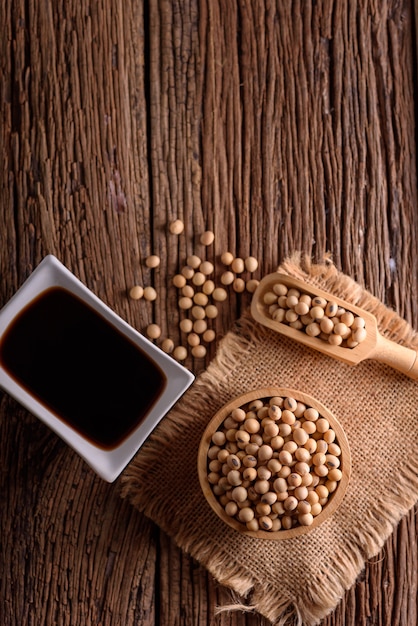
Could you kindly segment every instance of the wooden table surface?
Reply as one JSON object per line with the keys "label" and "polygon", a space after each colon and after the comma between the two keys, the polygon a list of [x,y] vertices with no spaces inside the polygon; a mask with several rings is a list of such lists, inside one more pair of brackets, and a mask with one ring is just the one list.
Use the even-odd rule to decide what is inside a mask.
{"label": "wooden table surface", "polygon": [[[275,269],[283,258],[298,249],[320,260],[329,251],[338,267],[359,281],[418,329],[417,252],[418,225],[414,99],[416,83],[413,3],[405,0],[300,0],[152,0],[38,2],[4,0],[0,5],[0,302],[3,306],[45,255],[52,252],[119,315],[143,333],[152,320],[178,345],[186,342],[177,325],[181,314],[171,279],[194,253],[213,262],[217,284],[224,269],[218,259],[226,249],[242,259],[252,254],[260,262],[256,278]],[[0,546],[0,622],[6,626],[98,625],[115,626],[267,625],[261,616],[241,613],[215,615],[215,606],[230,602],[230,593],[120,496],[121,479],[110,485],[100,480],[72,450],[6,394],[0,394]],[[358,581],[322,626],[408,625],[417,624],[418,523],[415,508],[400,524],[379,555],[368,562]],[[187,358],[185,365],[198,374],[213,357],[218,341],[250,303],[250,294],[230,292],[213,324],[217,334],[204,359]],[[127,292],[135,284],[155,286],[157,301],[131,300]],[[180,237],[169,234],[168,224],[178,217],[184,221],[185,231]],[[215,232],[215,243],[205,248],[198,240],[205,229]],[[151,253],[160,255],[161,267],[150,271],[144,263]]]}

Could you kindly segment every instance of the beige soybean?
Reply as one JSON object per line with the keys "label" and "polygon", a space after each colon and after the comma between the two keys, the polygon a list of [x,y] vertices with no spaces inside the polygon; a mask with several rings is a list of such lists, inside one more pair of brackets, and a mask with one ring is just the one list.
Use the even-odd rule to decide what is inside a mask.
{"label": "beige soybean", "polygon": [[231,265],[234,259],[234,255],[230,252],[228,250],[221,255],[221,261],[224,265],[228,266]]}
{"label": "beige soybean", "polygon": [[193,284],[194,285],[198,287],[203,286],[206,280],[206,277],[204,273],[200,271],[197,271],[197,273],[196,271],[191,279]]}
{"label": "beige soybean", "polygon": [[273,285],[272,289],[273,291],[278,297],[287,295],[288,291],[288,290],[287,286],[281,283],[277,283]]}
{"label": "beige soybean", "polygon": [[217,432],[213,433],[212,438],[211,438],[213,443],[220,446],[224,444],[226,440],[226,437],[224,432],[220,431],[215,431]]}
{"label": "beige soybean", "polygon": [[229,271],[224,271],[226,272],[223,272],[220,278],[220,282],[224,285],[226,286],[230,285],[234,282],[235,276],[233,272]]}
{"label": "beige soybean", "polygon": [[267,503],[261,501],[257,503],[255,510],[256,513],[259,517],[260,518],[264,516],[268,516],[271,512],[271,506]]}
{"label": "beige soybean", "polygon": [[263,516],[258,520],[259,524],[259,525],[262,530],[266,530],[268,531],[272,529],[273,524],[273,520],[268,516]]}
{"label": "beige soybean", "polygon": [[178,304],[180,308],[180,309],[185,310],[191,309],[193,306],[193,301],[190,297],[184,296],[179,299]]}
{"label": "beige soybean", "polygon": [[208,296],[212,294],[215,288],[215,284],[214,281],[210,280],[206,280],[202,286],[202,292],[206,295]]}
{"label": "beige soybean", "polygon": [[268,305],[275,304],[277,301],[277,297],[275,293],[271,292],[268,292],[264,294],[263,299],[264,304]]}
{"label": "beige soybean", "polygon": [[174,348],[174,343],[172,339],[168,338],[167,338],[162,341],[161,346],[162,350],[168,354],[170,354],[173,352]]}
{"label": "beige soybean", "polygon": [[258,531],[259,529],[259,525],[258,520],[254,518],[249,522],[246,523],[246,526],[247,530],[254,532]]}
{"label": "beige soybean", "polygon": [[191,266],[186,265],[181,269],[181,273],[187,280],[191,280],[193,278],[195,271]]}
{"label": "beige soybean", "polygon": [[196,346],[200,344],[200,338],[198,334],[192,332],[188,334],[187,339],[187,343],[192,347]]}
{"label": "beige soybean", "polygon": [[245,469],[243,471],[243,478],[246,480],[254,481],[257,477],[257,470],[253,467],[245,467]]}
{"label": "beige soybean", "polygon": [[191,314],[194,320],[203,320],[206,316],[206,312],[204,307],[198,305],[194,305],[191,309]]}
{"label": "beige soybean", "polygon": [[252,434],[257,433],[260,429],[260,425],[259,421],[255,418],[249,418],[245,420],[243,427],[248,433]]}
{"label": "beige soybean", "polygon": [[239,512],[238,505],[237,506],[236,502],[230,501],[226,504],[225,509],[225,511],[228,516],[233,517]]}
{"label": "beige soybean", "polygon": [[203,307],[207,305],[209,300],[207,295],[201,292],[200,292],[193,294],[193,300],[196,305],[203,306]]}
{"label": "beige soybean", "polygon": [[212,299],[218,302],[222,302],[226,300],[227,298],[227,293],[225,289],[221,287],[216,287],[212,293]]}
{"label": "beige soybean", "polygon": [[232,419],[236,421],[237,422],[242,422],[245,420],[246,416],[246,412],[241,408],[236,408],[232,410],[231,415]]}
{"label": "beige soybean", "polygon": [[254,511],[249,507],[244,507],[239,511],[238,516],[239,520],[242,522],[247,523],[254,519]]}
{"label": "beige soybean", "polygon": [[366,338],[367,334],[366,329],[362,327],[355,329],[352,335],[355,342],[359,343],[363,342]]}
{"label": "beige soybean", "polygon": [[234,501],[239,503],[244,502],[247,500],[247,491],[244,487],[240,486],[234,488],[231,492],[231,496]]}
{"label": "beige soybean", "polygon": [[194,255],[189,255],[186,259],[186,264],[196,270],[197,269],[198,269],[202,261],[200,257],[196,255],[192,254]]}
{"label": "beige soybean", "polygon": [[151,339],[158,339],[161,335],[161,329],[158,324],[152,323],[147,326],[146,330],[147,336]]}
{"label": "beige soybean", "polygon": [[176,346],[173,351],[173,355],[176,360],[181,361],[185,360],[187,357],[188,353],[186,348],[182,346]]}
{"label": "beige soybean", "polygon": [[232,470],[228,471],[227,476],[226,475],[229,484],[233,486],[237,486],[241,485],[242,481],[242,479],[241,474],[239,470]]}
{"label": "beige soybean", "polygon": [[304,446],[309,438],[309,434],[302,428],[299,428],[293,431],[293,438],[296,443],[300,446]]}
{"label": "beige soybean", "polygon": [[195,345],[191,350],[192,356],[196,358],[203,358],[207,355],[207,350],[205,346],[201,345]]}
{"label": "beige soybean", "polygon": [[305,421],[302,425],[302,430],[304,430],[308,435],[312,434],[316,431],[316,427],[314,422]]}
{"label": "beige soybean", "polygon": [[213,460],[217,458],[219,453],[222,451],[222,450],[219,445],[218,445],[214,444],[216,445],[211,446],[208,451],[208,458],[211,460]]}
{"label": "beige soybean", "polygon": [[207,329],[203,334],[203,340],[208,343],[209,343],[215,340],[216,335],[214,330],[210,329]]}
{"label": "beige soybean", "polygon": [[193,328],[193,321],[190,319],[188,318],[184,318],[186,319],[181,320],[179,324],[180,329],[186,334],[191,332]]}
{"label": "beige soybean", "polygon": [[214,266],[211,262],[206,260],[201,263],[199,267],[199,271],[206,276],[210,275],[214,270]]}
{"label": "beige soybean", "polygon": [[130,298],[134,300],[138,300],[142,298],[144,294],[144,288],[139,285],[135,285],[130,289],[129,294]]}
{"label": "beige soybean", "polygon": [[202,335],[206,332],[207,328],[207,322],[203,319],[198,319],[193,322],[193,331],[198,334]]}
{"label": "beige soybean", "polygon": [[157,294],[156,290],[152,287],[151,286],[147,286],[146,288],[145,286],[143,293],[143,297],[148,301],[153,301],[157,299]]}
{"label": "beige soybean", "polygon": [[252,273],[256,271],[258,268],[258,261],[255,257],[251,256],[249,256],[245,258],[244,262],[245,268],[248,272]]}
{"label": "beige soybean", "polygon": [[170,233],[177,235],[181,234],[184,230],[184,224],[182,220],[178,219],[172,221],[169,226]]}
{"label": "beige soybean", "polygon": [[245,281],[241,278],[235,278],[232,284],[233,290],[237,293],[243,293],[245,290]]}
{"label": "beige soybean", "polygon": [[159,256],[157,255],[151,255],[146,258],[146,259],[145,263],[147,267],[153,269],[157,268],[160,264],[161,261]]}
{"label": "beige soybean", "polygon": [[308,304],[302,301],[298,300],[294,307],[294,311],[296,312],[298,316],[304,316],[309,314],[310,309]]}
{"label": "beige soybean", "polygon": [[212,319],[216,318],[219,312],[217,307],[215,306],[217,305],[210,304],[205,307],[205,312],[206,316],[210,319]]}
{"label": "beige soybean", "polygon": [[175,274],[172,280],[174,286],[178,288],[183,288],[186,284],[186,278],[184,275],[180,274]]}
{"label": "beige soybean", "polygon": [[205,246],[209,246],[210,245],[214,242],[215,236],[213,232],[209,230],[204,232],[203,232],[200,237],[200,243]]}
{"label": "beige soybean", "polygon": [[271,459],[273,455],[273,450],[270,445],[264,444],[259,448],[258,453],[258,460],[262,463],[267,461]]}
{"label": "beige soybean", "polygon": [[234,273],[239,274],[245,271],[245,264],[243,259],[239,257],[235,257],[237,258],[234,258],[231,264],[231,268]]}
{"label": "beige soybean", "polygon": [[187,284],[181,288],[181,295],[188,298],[194,298],[195,292],[192,286]]}

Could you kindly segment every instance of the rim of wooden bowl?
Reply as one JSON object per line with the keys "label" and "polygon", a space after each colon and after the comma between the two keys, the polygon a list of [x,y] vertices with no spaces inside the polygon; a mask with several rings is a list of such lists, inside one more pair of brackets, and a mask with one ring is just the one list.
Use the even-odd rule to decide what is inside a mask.
{"label": "rim of wooden bowl", "polygon": [[[250,391],[232,399],[222,407],[211,419],[202,436],[198,451],[198,475],[201,488],[208,503],[221,520],[242,534],[250,537],[273,540],[287,539],[305,534],[316,528],[329,518],[337,509],[341,503],[347,490],[351,472],[351,455],[348,440],[343,428],[332,412],[314,397],[295,389],[278,387],[266,387]],[[328,502],[323,509],[314,519],[313,523],[309,526],[297,526],[291,529],[275,531],[249,531],[244,524],[226,514],[224,509],[215,496],[207,477],[207,455],[213,434],[234,408],[240,407],[254,400],[268,398],[273,396],[292,397],[318,410],[321,416],[326,418],[335,432],[341,451],[341,465],[342,477],[335,492],[331,496]]]}

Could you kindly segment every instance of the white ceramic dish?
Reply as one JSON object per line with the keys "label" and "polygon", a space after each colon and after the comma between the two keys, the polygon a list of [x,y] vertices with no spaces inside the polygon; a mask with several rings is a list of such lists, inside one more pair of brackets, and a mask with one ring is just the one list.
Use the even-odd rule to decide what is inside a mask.
{"label": "white ceramic dish", "polygon": [[[62,288],[80,300],[102,317],[118,336],[123,335],[165,375],[165,386],[139,424],[132,430],[114,447],[108,449],[94,443],[49,408],[47,404],[34,396],[29,387],[11,375],[0,358],[0,387],[46,424],[79,454],[100,477],[109,482],[114,481],[136,453],[149,435],[168,411],[194,381],[193,374],[161,350],[117,315],[95,295],[56,258],[48,254],[0,312],[0,344],[8,329],[22,311],[44,292],[55,287]],[[141,381],[138,380],[138,402],[141,402]],[[68,389],[69,394],[75,390]],[[113,367],[119,367],[116,362]]]}

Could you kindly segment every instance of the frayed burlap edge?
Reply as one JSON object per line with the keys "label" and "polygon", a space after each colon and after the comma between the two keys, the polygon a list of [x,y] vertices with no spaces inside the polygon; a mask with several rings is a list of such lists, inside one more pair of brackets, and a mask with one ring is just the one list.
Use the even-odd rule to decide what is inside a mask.
{"label": "frayed burlap edge", "polygon": [[[178,520],[173,532],[171,512],[164,516],[151,493],[145,494],[143,486],[138,489],[144,473],[159,456],[166,437],[181,433],[195,412],[196,402],[202,396],[207,403],[212,397],[214,404],[224,379],[235,369],[253,341],[268,331],[253,321],[247,311],[220,343],[215,358],[181,400],[181,410],[174,409],[150,438],[141,453],[122,475],[122,496],[129,498],[132,504],[152,519],[158,519],[158,524],[186,552],[205,566],[218,582],[231,589],[231,603],[217,608],[217,612],[232,611],[256,611],[278,626],[315,626],[335,608],[346,592],[354,583],[364,566],[365,560],[376,555],[400,520],[416,503],[418,488],[418,462],[411,459],[392,492],[382,495],[378,519],[372,514],[362,522],[362,526],[350,534],[350,549],[344,554],[340,553],[333,564],[333,586],[316,586],[314,580],[309,590],[305,590],[305,600],[297,606],[284,598],[280,603],[265,581],[256,581],[252,575],[244,575],[241,567],[218,545],[215,559],[212,546],[195,538],[191,539],[187,521]],[[310,258],[296,253],[280,264],[279,271],[312,284],[372,313],[376,317],[380,333],[397,342],[418,350],[418,335],[409,324],[351,278],[341,273],[329,258],[320,264],[314,264]]]}

